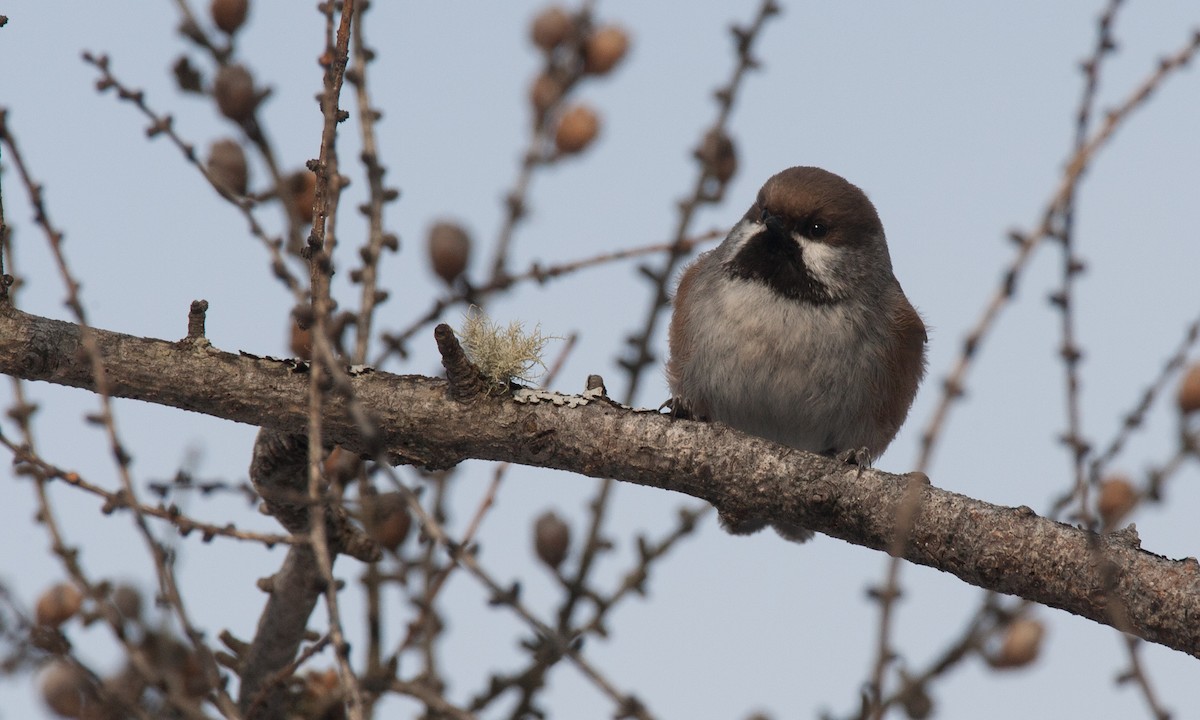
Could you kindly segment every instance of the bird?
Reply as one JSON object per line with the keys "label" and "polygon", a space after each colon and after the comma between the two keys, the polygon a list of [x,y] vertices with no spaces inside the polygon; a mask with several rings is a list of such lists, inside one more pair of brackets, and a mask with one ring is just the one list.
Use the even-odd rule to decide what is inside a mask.
{"label": "bird", "polygon": [[[784,170],[766,180],[749,209],[717,247],[698,256],[683,272],[673,300],[666,371],[674,416],[724,423],[738,430],[797,449],[870,465],[888,447],[906,418],[926,369],[927,326],[906,296],[894,274],[885,234],[878,212],[863,191],[840,176],[818,167],[798,166]],[[779,534],[794,540],[806,540],[812,533],[800,526],[775,524]],[[755,532],[766,522],[751,517],[728,529],[736,533]]]}

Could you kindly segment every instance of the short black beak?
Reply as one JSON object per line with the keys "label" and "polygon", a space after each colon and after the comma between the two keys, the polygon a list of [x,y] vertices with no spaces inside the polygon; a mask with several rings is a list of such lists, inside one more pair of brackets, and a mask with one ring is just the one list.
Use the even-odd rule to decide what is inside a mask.
{"label": "short black beak", "polygon": [[772,232],[782,236],[787,237],[789,233],[788,229],[782,219],[775,215],[764,209],[761,214],[761,222]]}

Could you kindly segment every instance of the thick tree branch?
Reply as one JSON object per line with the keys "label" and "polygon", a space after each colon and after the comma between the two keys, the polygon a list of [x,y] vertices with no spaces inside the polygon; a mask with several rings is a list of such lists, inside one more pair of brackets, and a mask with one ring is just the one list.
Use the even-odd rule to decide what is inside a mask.
{"label": "thick tree branch", "polygon": [[254,639],[240,658],[239,710],[248,718],[258,719],[286,718],[288,672],[283,672],[292,663],[307,631],[307,623],[325,587],[310,546],[292,546],[280,570],[265,583],[269,598],[260,616]]}
{"label": "thick tree branch", "polygon": [[[351,378],[352,390],[381,430],[382,441],[396,460],[446,468],[470,457],[560,469],[594,477],[609,477],[686,494],[712,503],[731,522],[754,518],[797,524],[867,547],[888,551],[909,478],[872,470],[859,471],[830,459],[777,446],[718,425],[674,420],[653,412],[633,411],[599,398],[581,406],[518,403],[509,398],[475,397],[468,401],[452,400],[445,380],[368,371]],[[971,584],[1056,607],[1200,658],[1200,564],[1193,558],[1175,562],[1140,549],[1133,530],[1101,536],[1039,517],[1027,508],[1001,507],[926,485],[902,556],[909,561],[949,572]],[[171,343],[91,329],[102,354],[111,393],[255,425],[294,431],[306,424],[306,364],[227,353],[185,342]],[[91,367],[80,350],[80,329],[72,324],[28,315],[9,306],[0,306],[0,373],[91,390]],[[324,436],[354,452],[367,450],[343,397],[330,395],[323,420]]]}

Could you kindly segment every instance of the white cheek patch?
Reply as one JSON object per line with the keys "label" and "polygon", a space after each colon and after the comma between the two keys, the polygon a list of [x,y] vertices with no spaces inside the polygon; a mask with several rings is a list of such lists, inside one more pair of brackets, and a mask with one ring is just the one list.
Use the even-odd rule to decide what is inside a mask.
{"label": "white cheek patch", "polygon": [[726,242],[732,241],[732,250],[729,254],[729,257],[736,257],[746,243],[746,242],[767,228],[764,224],[753,220],[743,219],[736,224],[731,230]]}
{"label": "white cheek patch", "polygon": [[802,237],[794,236],[800,245],[804,264],[814,279],[827,289],[829,294],[835,297],[842,297],[847,289],[842,275],[838,270],[843,258],[843,251],[827,244],[807,239]]}

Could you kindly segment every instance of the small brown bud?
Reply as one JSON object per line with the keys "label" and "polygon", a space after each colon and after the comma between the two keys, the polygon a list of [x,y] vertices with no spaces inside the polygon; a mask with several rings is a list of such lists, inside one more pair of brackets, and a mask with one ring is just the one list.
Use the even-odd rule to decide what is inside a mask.
{"label": "small brown bud", "polygon": [[[126,664],[117,674],[105,677],[102,681],[103,694],[112,700],[106,705],[113,706],[125,705],[128,709],[138,705],[149,684],[148,679],[131,664]],[[119,713],[110,711],[105,717],[109,720],[127,716]]]}
{"label": "small brown bud", "polygon": [[76,665],[62,660],[54,660],[42,671],[40,687],[43,700],[50,710],[61,717],[72,718],[93,717],[99,709],[100,704],[96,686],[89,674]]}
{"label": "small brown bud", "polygon": [[1009,626],[1003,638],[999,652],[989,660],[992,667],[1003,669],[1022,667],[1032,663],[1038,656],[1045,629],[1040,621],[1029,618],[1017,618]]}
{"label": "small brown bud", "polygon": [[540,124],[540,120],[548,110],[557,104],[563,96],[564,90],[561,82],[547,74],[541,72],[535,79],[530,88],[530,100]]}
{"label": "small brown bud", "polygon": [[140,592],[130,584],[119,584],[113,590],[109,600],[123,618],[128,621],[135,621],[139,619],[142,607],[142,598]]}
{"label": "small brown bud", "polygon": [[1104,531],[1113,530],[1133,509],[1139,501],[1138,493],[1131,483],[1126,477],[1114,475],[1103,480],[1100,485],[1097,508],[1103,522]]}
{"label": "small brown bud", "polygon": [[245,154],[239,143],[231,139],[224,139],[214,142],[210,148],[209,155],[206,165],[209,174],[213,182],[227,191],[236,195],[246,195],[248,187],[248,168]]}
{"label": "small brown bud", "polygon": [[214,83],[213,94],[221,113],[232,120],[240,122],[247,120],[252,116],[260,99],[255,91],[253,76],[243,65],[226,65],[220,69]]}
{"label": "small brown bud", "polygon": [[584,45],[584,71],[591,74],[600,75],[607,74],[621,61],[626,54],[629,46],[629,37],[625,30],[617,26],[609,25],[598,29],[588,37]]}
{"label": "small brown bud", "polygon": [[305,169],[297,172],[289,177],[290,188],[292,195],[293,206],[296,213],[302,222],[309,223],[313,222],[317,176],[312,171]]}
{"label": "small brown bud", "polygon": [[365,525],[368,533],[378,544],[394,553],[406,538],[411,528],[411,520],[404,497],[399,492],[390,492],[367,498],[363,503],[367,514]]}
{"label": "small brown bud", "polygon": [[568,12],[559,6],[550,6],[541,11],[534,19],[531,25],[531,38],[534,45],[549,53],[568,39],[574,29],[574,20]]}
{"label": "small brown bud", "polygon": [[211,16],[217,27],[227,34],[233,34],[244,24],[249,8],[249,0],[213,0],[210,7]]}
{"label": "small brown bud", "polygon": [[154,632],[148,632],[142,641],[141,646],[155,667],[163,673],[162,680],[170,693],[182,693],[191,697],[198,697],[211,690],[203,662],[194,650],[180,640],[165,634]]}
{"label": "small brown bud", "polygon": [[555,138],[556,147],[561,152],[567,154],[578,153],[587,147],[596,137],[599,131],[600,122],[596,113],[588,107],[583,105],[576,105],[566,110],[560,118]]}
{"label": "small brown bud", "polygon": [[181,91],[189,93],[203,93],[203,79],[201,74],[190,62],[186,56],[181,56],[171,68],[177,84]]}
{"label": "small brown bud", "polygon": [[471,249],[471,240],[465,229],[457,223],[445,221],[435,223],[430,229],[428,236],[428,251],[432,270],[447,284],[452,284],[465,270],[469,261]]}
{"label": "small brown bud", "polygon": [[81,592],[71,583],[59,583],[47,589],[37,600],[35,610],[35,616],[37,624],[44,627],[58,627],[74,616],[80,610],[83,598]]}
{"label": "small brown bud", "polygon": [[1200,363],[1196,363],[1188,368],[1180,385],[1178,393],[1178,406],[1181,414],[1188,415],[1200,409]]}
{"label": "small brown bud", "polygon": [[333,482],[345,487],[358,478],[364,465],[362,459],[355,454],[348,451],[339,445],[334,447],[325,460],[323,464],[326,476]]}
{"label": "small brown bud", "polygon": [[534,542],[536,554],[542,562],[555,569],[559,567],[568,555],[570,536],[570,528],[561,518],[552,511],[546,511],[536,519],[534,529]]}
{"label": "small brown bud", "polygon": [[700,147],[696,152],[696,156],[704,165],[706,173],[715,178],[722,184],[726,183],[735,175],[738,165],[736,150],[731,138],[721,130],[711,130],[706,135]]}
{"label": "small brown bud", "polygon": [[902,672],[902,684],[898,694],[898,699],[907,716],[911,720],[924,720],[933,714],[934,703],[923,683],[917,682]]}

